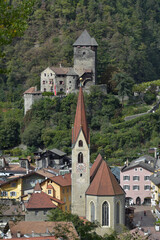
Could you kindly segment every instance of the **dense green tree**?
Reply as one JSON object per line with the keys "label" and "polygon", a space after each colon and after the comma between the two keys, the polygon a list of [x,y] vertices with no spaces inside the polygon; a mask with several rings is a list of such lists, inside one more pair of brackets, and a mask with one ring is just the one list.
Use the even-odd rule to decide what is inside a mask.
{"label": "dense green tree", "polygon": [[121,73],[117,73],[113,76],[113,80],[116,81],[117,85],[118,94],[122,99],[122,106],[123,104],[125,95],[126,96],[131,96],[132,92],[132,88],[134,83],[133,79],[127,74],[123,72],[119,72]]}

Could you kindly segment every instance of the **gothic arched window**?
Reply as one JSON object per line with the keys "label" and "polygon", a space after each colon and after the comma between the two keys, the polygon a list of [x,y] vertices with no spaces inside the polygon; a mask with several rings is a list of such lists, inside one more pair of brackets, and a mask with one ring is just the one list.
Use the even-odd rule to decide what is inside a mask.
{"label": "gothic arched window", "polygon": [[78,155],[78,163],[83,163],[83,155],[81,151]]}
{"label": "gothic arched window", "polygon": [[119,224],[120,222],[120,204],[121,203],[117,202],[116,207],[116,223]]}
{"label": "gothic arched window", "polygon": [[79,140],[79,147],[83,147],[83,141],[81,140]]}
{"label": "gothic arched window", "polygon": [[95,206],[93,202],[91,202],[90,205],[90,210],[91,218],[91,222],[94,222],[95,220]]}
{"label": "gothic arched window", "polygon": [[109,226],[109,206],[107,202],[105,201],[102,206],[102,226]]}

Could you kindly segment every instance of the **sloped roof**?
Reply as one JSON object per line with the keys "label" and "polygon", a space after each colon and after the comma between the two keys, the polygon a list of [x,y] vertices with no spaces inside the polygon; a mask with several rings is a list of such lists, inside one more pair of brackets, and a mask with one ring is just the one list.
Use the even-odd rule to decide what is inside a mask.
{"label": "sloped roof", "polygon": [[67,154],[62,151],[58,149],[54,148],[55,149],[47,150],[54,153],[60,156],[63,156]]}
{"label": "sloped roof", "polygon": [[79,76],[77,75],[79,74],[75,73],[74,68],[69,68],[67,74],[69,76]]}
{"label": "sloped roof", "polygon": [[32,194],[27,205],[26,206],[27,209],[47,209],[56,208],[56,205],[53,203],[52,202],[50,196],[43,192],[38,192],[36,193],[32,193]]}
{"label": "sloped roof", "polygon": [[[21,236],[28,235],[30,235],[31,236],[34,231],[35,236],[39,234],[39,236],[43,237],[45,233],[46,234],[50,235],[57,230],[53,228],[59,227],[66,228],[69,230],[67,234],[68,239],[73,240],[74,240],[79,237],[78,236],[78,235],[72,223],[73,222],[57,222],[45,221],[47,222],[41,221],[33,221],[35,222],[29,221],[21,221],[17,222],[9,221],[9,228],[11,232],[12,237],[17,237],[17,232],[20,232]],[[26,239],[30,239],[30,237],[28,238],[24,238]]]}
{"label": "sloped roof", "polygon": [[77,40],[74,42],[73,46],[98,46],[98,45],[95,39],[93,38],[91,38],[91,37],[87,31],[88,30],[84,30]]}
{"label": "sloped roof", "polygon": [[90,175],[91,181],[92,181],[94,177],[97,172],[98,169],[102,162],[102,160],[103,160],[101,155],[99,154],[97,157],[90,170]]}
{"label": "sloped roof", "polygon": [[9,206],[6,204],[2,206],[1,209],[0,215],[5,216],[14,216],[21,215],[25,215],[25,213],[22,209],[22,205],[18,204],[19,205],[11,205]]}
{"label": "sloped roof", "polygon": [[41,188],[39,182],[37,182],[35,186],[34,191],[41,191]]}
{"label": "sloped roof", "polygon": [[[18,238],[18,240],[32,240],[30,239],[35,240],[57,240],[59,239],[54,236],[44,236],[36,237],[32,237],[28,236],[30,237],[22,237]],[[15,238],[10,238],[13,240],[17,240],[17,237]]]}
{"label": "sloped roof", "polygon": [[66,75],[68,72],[69,68],[61,67],[55,67],[53,66],[49,68],[53,71],[58,75]]}
{"label": "sloped roof", "polygon": [[75,144],[78,136],[80,132],[81,128],[82,130],[84,135],[87,143],[89,144],[90,142],[89,128],[88,128],[86,116],[85,109],[84,99],[82,87],[80,87],[79,91],[79,95],[78,97],[76,113],[75,117],[74,126],[72,130],[72,144]]}
{"label": "sloped roof", "polygon": [[150,181],[154,183],[156,185],[160,185],[160,172],[158,171],[156,172],[150,176]]}
{"label": "sloped roof", "polygon": [[[97,168],[98,168],[96,173],[86,192],[86,195],[106,196],[123,195],[125,194],[123,190],[112,173],[106,162],[102,159],[99,167],[99,169],[97,164]],[[100,157],[102,158],[100,154],[98,157],[98,161],[100,162]]]}
{"label": "sloped roof", "polygon": [[33,94],[36,93],[34,94],[41,93],[40,91],[36,91],[36,87],[32,87],[28,89],[22,94]]}
{"label": "sloped roof", "polygon": [[50,179],[54,182],[63,187],[67,186],[71,186],[71,175],[69,172],[68,174],[56,176],[51,178]]}
{"label": "sloped roof", "polygon": [[139,167],[143,168],[151,172],[154,172],[154,168],[149,165],[149,164],[142,161],[143,162],[139,162],[132,164],[131,164],[128,166],[124,166],[121,170],[121,172],[124,172],[134,168]]}

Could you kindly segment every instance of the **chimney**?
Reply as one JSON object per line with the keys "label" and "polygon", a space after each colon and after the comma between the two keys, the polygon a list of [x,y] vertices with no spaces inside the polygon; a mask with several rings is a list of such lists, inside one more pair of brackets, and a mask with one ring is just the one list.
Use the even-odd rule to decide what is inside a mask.
{"label": "chimney", "polygon": [[157,148],[154,148],[155,159],[156,158],[157,160]]}
{"label": "chimney", "polygon": [[37,86],[35,86],[35,92],[37,92]]}
{"label": "chimney", "polygon": [[32,231],[32,237],[36,236],[34,235],[34,231]]}
{"label": "chimney", "polygon": [[20,238],[21,236],[21,232],[19,231],[17,231],[17,238]]}
{"label": "chimney", "polygon": [[60,62],[60,67],[61,69],[62,65]]}

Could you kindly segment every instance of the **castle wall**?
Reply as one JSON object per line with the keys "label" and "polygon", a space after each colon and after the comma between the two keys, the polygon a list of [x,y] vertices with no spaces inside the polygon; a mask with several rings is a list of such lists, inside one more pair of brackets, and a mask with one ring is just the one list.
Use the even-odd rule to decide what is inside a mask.
{"label": "castle wall", "polygon": [[67,76],[66,81],[66,93],[70,93],[76,91],[74,90],[78,88],[77,83],[78,76]]}
{"label": "castle wall", "polygon": [[86,46],[77,46],[75,47],[74,48],[74,71],[80,76],[82,76],[84,74],[85,70],[87,70],[91,69],[92,71],[92,78],[93,84],[96,84],[96,67],[97,49],[96,47]]}
{"label": "castle wall", "polygon": [[33,103],[38,100],[42,98],[42,94],[41,93],[37,93],[36,95],[36,93],[32,94],[31,93],[28,93],[24,94],[24,115],[25,115],[27,111],[31,109]]}

